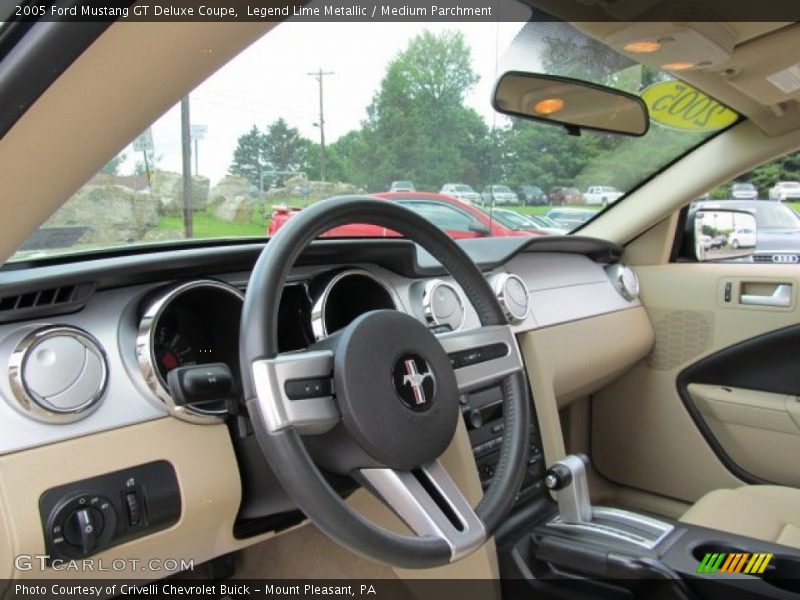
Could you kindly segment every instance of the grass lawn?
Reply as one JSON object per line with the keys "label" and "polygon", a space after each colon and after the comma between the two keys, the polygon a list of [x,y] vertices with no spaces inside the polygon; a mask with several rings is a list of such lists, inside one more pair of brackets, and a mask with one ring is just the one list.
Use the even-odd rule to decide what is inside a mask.
{"label": "grass lawn", "polygon": [[[194,236],[200,238],[231,237],[258,236],[265,236],[269,224],[261,225],[253,222],[237,223],[222,220],[206,213],[196,212],[193,218],[193,224]],[[157,229],[162,230],[183,230],[183,216],[163,216],[159,223]]]}
{"label": "grass lawn", "polygon": [[[506,208],[525,215],[543,215],[545,214],[554,208],[561,208],[549,205],[541,206],[523,206],[504,205],[497,208]],[[565,205],[565,207],[582,208],[593,210],[600,210],[601,206],[571,205]]]}

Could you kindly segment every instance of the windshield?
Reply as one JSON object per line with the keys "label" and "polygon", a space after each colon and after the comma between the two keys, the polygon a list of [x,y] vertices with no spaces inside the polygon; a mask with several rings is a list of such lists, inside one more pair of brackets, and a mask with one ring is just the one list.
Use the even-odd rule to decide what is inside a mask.
{"label": "windshield", "polygon": [[[457,192],[491,191],[462,202],[487,208],[491,203],[525,215],[543,215],[564,204],[585,205],[588,217],[559,222],[557,226],[571,231],[620,197],[581,193],[591,188],[616,189],[625,194],[716,132],[684,130],[654,122],[645,137],[633,138],[587,132],[573,137],[562,128],[503,116],[492,110],[489,99],[498,76],[508,70],[525,70],[575,77],[639,94],[657,83],[677,81],[670,73],[645,68],[562,23],[422,23],[406,22],[344,23],[336,26],[287,20],[265,35],[147,128],[64,203],[10,260],[22,260],[123,247],[171,245],[192,239],[261,238],[273,234],[299,210],[320,199],[350,194],[373,194],[401,189],[437,193],[447,181],[458,181]],[[463,236],[502,235],[470,231]],[[528,191],[542,189],[538,197]],[[518,197],[512,190],[526,190]]]}

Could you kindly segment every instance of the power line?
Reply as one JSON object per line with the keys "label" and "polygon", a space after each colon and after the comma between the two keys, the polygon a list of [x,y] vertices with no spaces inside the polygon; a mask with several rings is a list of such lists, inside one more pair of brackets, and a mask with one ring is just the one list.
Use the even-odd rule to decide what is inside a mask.
{"label": "power line", "polygon": [[311,72],[306,74],[313,77],[317,80],[319,87],[319,107],[320,113],[318,126],[320,130],[320,144],[321,148],[320,159],[320,180],[325,182],[326,151],[324,131],[324,115],[323,92],[323,80],[325,76],[331,75],[335,72],[327,72],[319,68],[317,72]]}

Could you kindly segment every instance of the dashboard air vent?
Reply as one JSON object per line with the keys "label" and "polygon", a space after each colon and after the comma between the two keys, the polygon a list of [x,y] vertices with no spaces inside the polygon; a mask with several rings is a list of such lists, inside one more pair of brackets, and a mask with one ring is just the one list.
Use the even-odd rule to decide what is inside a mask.
{"label": "dashboard air vent", "polygon": [[0,295],[0,323],[53,315],[63,314],[77,310],[83,306],[94,291],[94,284],[89,283],[49,287],[37,290],[32,290],[9,294]]}

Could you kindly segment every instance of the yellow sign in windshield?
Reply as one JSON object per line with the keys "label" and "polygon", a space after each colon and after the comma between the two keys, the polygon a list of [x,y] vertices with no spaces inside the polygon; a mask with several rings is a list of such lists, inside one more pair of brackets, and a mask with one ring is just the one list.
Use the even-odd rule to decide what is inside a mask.
{"label": "yellow sign in windshield", "polygon": [[675,80],[657,83],[646,88],[642,93],[642,98],[649,110],[651,120],[667,126],[685,130],[700,131],[712,131],[724,128],[735,122],[738,117],[737,113],[704,93],[681,81]]}

